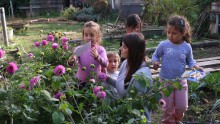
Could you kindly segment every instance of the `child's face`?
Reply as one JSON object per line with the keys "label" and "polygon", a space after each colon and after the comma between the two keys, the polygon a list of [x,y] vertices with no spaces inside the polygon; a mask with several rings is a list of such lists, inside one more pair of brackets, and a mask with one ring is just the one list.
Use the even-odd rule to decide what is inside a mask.
{"label": "child's face", "polygon": [[121,57],[125,59],[129,58],[128,57],[128,48],[123,42],[122,45],[119,49],[121,52]]}
{"label": "child's face", "polygon": [[93,46],[97,43],[98,37],[98,36],[92,29],[92,28],[87,27],[85,28],[84,29],[83,40],[86,42],[91,41],[91,45]]}
{"label": "child's face", "polygon": [[126,31],[127,33],[136,32],[140,32],[141,30],[141,29],[140,25],[137,26],[133,28],[131,27],[126,27]]}
{"label": "child's face", "polygon": [[112,56],[108,58],[109,63],[107,67],[107,69],[108,71],[113,73],[113,72],[117,71],[119,64],[119,60],[114,56]]}
{"label": "child's face", "polygon": [[170,25],[168,25],[167,32],[167,36],[170,41],[175,44],[181,44],[183,41],[183,33],[182,33],[175,28],[174,26]]}

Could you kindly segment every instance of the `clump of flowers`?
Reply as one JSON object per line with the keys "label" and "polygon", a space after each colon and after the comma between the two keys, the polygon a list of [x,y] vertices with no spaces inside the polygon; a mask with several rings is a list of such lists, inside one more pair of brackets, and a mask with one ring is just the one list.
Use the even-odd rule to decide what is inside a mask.
{"label": "clump of flowers", "polygon": [[30,79],[30,87],[32,88],[39,82],[40,78],[40,76],[36,76]]}
{"label": "clump of flowers", "polygon": [[45,40],[42,40],[42,45],[45,46],[49,43]]}
{"label": "clump of flowers", "polygon": [[67,45],[63,45],[63,49],[66,50],[70,49],[69,48],[69,46]]}
{"label": "clump of flowers", "polygon": [[47,41],[53,42],[54,40],[54,36],[52,35],[48,35],[47,37]]}
{"label": "clump of flowers", "polygon": [[104,99],[106,97],[106,93],[107,92],[103,91],[103,87],[99,86],[95,86],[93,90],[93,92],[96,96],[97,97],[100,99]]}
{"label": "clump of flowers", "polygon": [[54,98],[59,99],[60,99],[63,94],[62,92],[58,92],[58,93],[54,95]]}
{"label": "clump of flowers", "polygon": [[98,79],[103,82],[105,82],[107,78],[106,74],[104,73],[99,73],[98,75]]}
{"label": "clump of flowers", "polygon": [[21,83],[20,86],[21,89],[25,89],[25,84],[23,83]]}
{"label": "clump of flowers", "polygon": [[66,71],[64,66],[63,65],[59,65],[55,67],[53,73],[54,71],[55,75],[60,76],[66,73],[64,72]]}
{"label": "clump of flowers", "polygon": [[1,49],[0,50],[0,59],[4,57],[5,53],[5,51]]}
{"label": "clump of flowers", "polygon": [[36,41],[38,42],[35,42],[35,47],[40,47],[40,42]]}
{"label": "clump of flowers", "polygon": [[62,41],[62,44],[63,46],[68,44],[68,38],[64,37],[63,37],[61,41]]}
{"label": "clump of flowers", "polygon": [[52,49],[56,49],[60,46],[56,43],[53,43],[52,45]]}
{"label": "clump of flowers", "polygon": [[13,74],[18,70],[18,66],[13,62],[10,62],[8,66],[6,68],[6,72],[10,73],[8,74]]}
{"label": "clump of flowers", "polygon": [[33,53],[29,53],[28,55],[30,58],[34,57]]}

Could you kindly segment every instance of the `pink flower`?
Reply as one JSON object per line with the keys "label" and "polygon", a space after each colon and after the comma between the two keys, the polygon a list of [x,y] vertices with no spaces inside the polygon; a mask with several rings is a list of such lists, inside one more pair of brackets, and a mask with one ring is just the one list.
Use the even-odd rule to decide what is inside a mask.
{"label": "pink flower", "polygon": [[40,78],[40,76],[36,76],[32,78],[29,82],[31,87],[33,87],[39,82]]}
{"label": "pink flower", "polygon": [[0,59],[4,57],[5,51],[1,49],[0,50]]}
{"label": "pink flower", "polygon": [[59,76],[63,75],[64,73],[65,75],[65,67],[63,65],[59,65],[54,68],[54,73]]}
{"label": "pink flower", "polygon": [[52,46],[53,49],[56,49],[60,46],[56,43],[53,43]]}
{"label": "pink flower", "polygon": [[38,47],[40,47],[40,42],[35,42],[35,46]]}
{"label": "pink flower", "polygon": [[13,74],[16,73],[14,72],[18,70],[18,69],[17,65],[13,62],[10,62],[8,66],[7,65],[6,70],[9,74]]}
{"label": "pink flower", "polygon": [[59,99],[61,99],[59,98],[63,95],[62,92],[58,92],[58,93],[54,95],[54,98]]}
{"label": "pink flower", "polygon": [[95,79],[90,79],[89,82],[95,83],[96,82]]}
{"label": "pink flower", "polygon": [[45,40],[42,40],[42,45],[45,46],[49,43]]}
{"label": "pink flower", "polygon": [[25,84],[23,83],[21,83],[20,86],[21,89],[25,89]]}
{"label": "pink flower", "polygon": [[98,79],[103,82],[105,82],[107,77],[105,73],[99,73],[98,75]]}
{"label": "pink flower", "polygon": [[96,95],[101,89],[101,87],[99,86],[95,86],[93,90],[93,93]]}
{"label": "pink flower", "polygon": [[64,37],[62,39],[62,45],[67,45],[68,44],[67,41],[68,43],[68,38]]}
{"label": "pink flower", "polygon": [[159,102],[160,105],[162,105],[162,110],[164,111],[166,106],[166,102],[162,99],[160,99]]}
{"label": "pink flower", "polygon": [[53,42],[54,40],[54,36],[52,35],[48,35],[47,37],[47,41]]}
{"label": "pink flower", "polygon": [[63,49],[66,50],[70,49],[69,48],[69,46],[67,45],[63,45]]}
{"label": "pink flower", "polygon": [[34,56],[33,53],[29,53],[28,56],[31,58]]}
{"label": "pink flower", "polygon": [[100,99],[104,99],[106,96],[106,92],[104,91],[101,91],[97,92],[96,96]]}

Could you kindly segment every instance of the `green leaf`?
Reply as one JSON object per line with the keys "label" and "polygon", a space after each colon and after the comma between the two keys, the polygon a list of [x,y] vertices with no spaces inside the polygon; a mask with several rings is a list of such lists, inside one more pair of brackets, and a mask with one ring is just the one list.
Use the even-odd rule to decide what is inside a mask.
{"label": "green leaf", "polygon": [[46,99],[50,100],[51,98],[51,97],[50,93],[46,90],[42,90],[43,94],[45,95]]}
{"label": "green leaf", "polygon": [[139,116],[140,115],[140,111],[136,109],[134,109],[133,108],[132,113],[134,113],[134,114]]}
{"label": "green leaf", "polygon": [[133,124],[135,120],[133,117],[132,119],[131,119],[126,123],[130,124]]}
{"label": "green leaf", "polygon": [[52,114],[52,119],[54,124],[60,124],[64,123],[65,119],[65,118],[62,112],[54,111]]}
{"label": "green leaf", "polygon": [[173,84],[174,88],[178,89],[179,90],[183,89],[182,88],[182,85],[178,82],[174,82]]}
{"label": "green leaf", "polygon": [[51,98],[50,101],[59,101],[59,99],[53,98]]}

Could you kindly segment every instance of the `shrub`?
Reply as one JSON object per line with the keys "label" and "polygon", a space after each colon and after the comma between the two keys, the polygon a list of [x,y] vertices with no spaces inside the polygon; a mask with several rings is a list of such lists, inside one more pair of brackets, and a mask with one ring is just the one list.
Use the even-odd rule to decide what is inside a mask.
{"label": "shrub", "polygon": [[74,7],[69,7],[71,8],[66,8],[63,12],[62,10],[62,14],[61,12],[62,16],[68,19],[74,19],[75,15],[75,13],[79,10]]}

